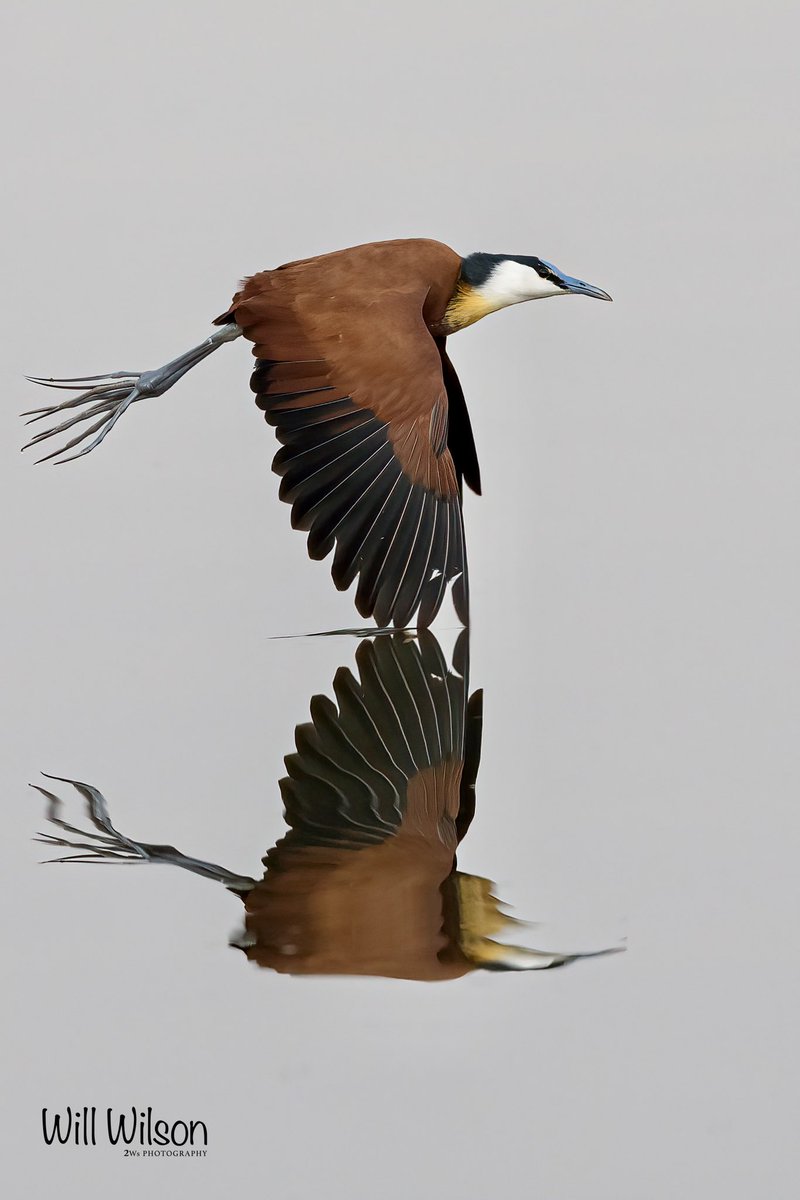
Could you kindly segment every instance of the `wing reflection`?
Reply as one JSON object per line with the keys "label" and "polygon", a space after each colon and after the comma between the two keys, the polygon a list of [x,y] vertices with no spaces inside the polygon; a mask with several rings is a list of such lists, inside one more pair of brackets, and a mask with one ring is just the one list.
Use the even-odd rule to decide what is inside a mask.
{"label": "wing reflection", "polygon": [[543,952],[498,941],[495,936],[518,922],[504,914],[488,880],[456,870],[456,849],[473,819],[482,730],[482,692],[468,693],[467,631],[459,637],[450,667],[432,633],[396,633],[363,641],[356,652],[357,674],[340,667],[332,683],[336,704],[323,695],[311,698],[311,721],[296,728],[296,751],[285,758],[287,774],[280,782],[289,832],[265,855],[262,880],[235,874],[216,864],[185,856],[174,847],[137,842],[114,829],[105,797],[93,786],[67,780],[84,799],[93,832],[63,821],[59,796],[44,788],[37,788],[48,800],[48,819],[61,832],[40,835],[38,840],[78,852],[52,861],[134,861],[170,863],[218,881],[241,896],[246,913],[242,936],[234,941],[253,963],[282,973],[368,975],[421,980],[455,979],[477,968],[537,969],[561,965],[584,955]]}

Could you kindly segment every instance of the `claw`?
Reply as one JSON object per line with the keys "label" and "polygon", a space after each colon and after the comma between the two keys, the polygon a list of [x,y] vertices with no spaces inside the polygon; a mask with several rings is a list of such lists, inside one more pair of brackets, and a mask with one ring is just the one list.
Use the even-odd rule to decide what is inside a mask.
{"label": "claw", "polygon": [[[84,837],[91,837],[94,841],[113,846],[117,843],[115,838],[90,830],[83,830],[67,822],[57,815],[61,808],[62,803],[58,796],[46,789],[36,784],[28,784],[33,789],[40,793],[48,802],[47,816],[50,821],[67,832]],[[48,839],[53,842],[57,840],[53,834],[38,834],[36,840]],[[103,828],[103,826],[96,826],[96,828]]]}
{"label": "claw", "polygon": [[24,412],[19,415],[24,416],[32,417],[26,424],[34,423],[46,416],[77,407],[86,402],[99,397],[106,399],[122,398],[135,385],[133,381],[129,384],[118,384],[98,386],[60,403]]}
{"label": "claw", "polygon": [[139,377],[142,373],[138,372],[119,371],[92,376],[85,376],[69,378],[37,377],[25,376],[26,380],[40,385],[61,388],[69,388],[80,387],[87,383],[91,383],[104,380],[125,379],[129,378],[134,379]]}
{"label": "claw", "polygon": [[59,447],[50,453],[35,461],[36,466],[40,463],[48,461],[79,444],[98,430],[105,422],[106,418],[102,417],[87,429],[83,431],[64,445]]}
{"label": "claw", "polygon": [[[82,796],[86,804],[89,817],[96,830],[100,831],[101,837],[106,837],[117,843],[121,842],[131,847],[135,845],[116,830],[111,821],[106,800],[100,791],[91,785],[79,781],[42,772],[44,778],[71,785]],[[31,786],[47,798],[49,802],[48,819],[63,827],[62,819],[57,816],[62,803],[59,797],[38,785],[32,784]]]}
{"label": "claw", "polygon": [[107,399],[95,405],[83,412],[71,417],[59,425],[47,430],[37,433],[22,449],[28,448],[58,433],[63,432],[74,425],[90,419],[100,413],[105,412],[114,407],[116,401]]}
{"label": "claw", "polygon": [[66,458],[60,459],[56,465],[62,465],[88,454],[101,443],[133,401],[140,398],[138,394],[134,389],[120,404],[115,410],[110,418],[104,417],[87,431],[63,447],[61,452],[70,448],[102,426],[97,437],[80,451]]}
{"label": "claw", "polygon": [[[25,424],[31,424],[83,405],[89,405],[85,410],[56,425],[35,435],[22,449],[27,449],[80,423],[100,414],[99,420],[51,453],[35,461],[39,463],[53,459],[81,444],[93,435],[98,435],[77,453],[59,459],[56,465],[71,461],[88,453],[99,445],[130,405],[142,397],[136,386],[138,377],[126,372],[117,372],[106,376],[88,377],[80,382],[81,387],[94,378],[104,381],[61,403],[23,413],[31,419]],[[61,387],[75,387],[78,381],[46,381],[34,379],[31,381]],[[124,380],[124,382],[111,382],[111,380]]]}
{"label": "claw", "polygon": [[27,410],[20,414],[23,417],[28,416],[33,419],[25,424],[33,423],[47,415],[75,407],[103,393],[104,389],[98,388],[92,388],[78,396],[70,398],[59,404],[50,405],[32,410]]}

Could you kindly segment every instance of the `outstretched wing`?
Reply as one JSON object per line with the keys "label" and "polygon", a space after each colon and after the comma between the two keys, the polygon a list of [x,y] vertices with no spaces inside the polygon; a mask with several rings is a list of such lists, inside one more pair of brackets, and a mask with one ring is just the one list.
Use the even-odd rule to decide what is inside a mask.
{"label": "outstretched wing", "polygon": [[350,269],[346,257],[331,265],[327,258],[262,273],[247,281],[224,319],[234,319],[254,345],[257,364],[250,383],[259,404],[283,445],[272,465],[282,478],[280,497],[292,505],[292,526],[307,531],[310,557],[322,560],[333,551],[332,577],[338,590],[345,590],[358,578],[355,602],[360,614],[384,625],[406,626],[418,612],[417,625],[426,627],[437,614],[451,580],[457,613],[466,622],[468,598],[459,472],[450,449],[449,381],[443,377],[443,358],[423,316],[426,292],[417,281],[406,286],[382,283]]}
{"label": "outstretched wing", "polygon": [[377,845],[403,832],[419,838],[450,859],[463,832],[459,818],[463,807],[471,820],[479,744],[472,703],[468,711],[466,669],[457,661],[451,670],[432,634],[422,633],[417,641],[396,634],[360,644],[357,654],[358,678],[342,667],[333,682],[336,704],[322,694],[311,699],[311,722],[296,727],[296,752],[286,757],[287,776],[279,782],[291,833],[267,856],[266,863],[283,858],[290,847],[326,846],[347,851]]}

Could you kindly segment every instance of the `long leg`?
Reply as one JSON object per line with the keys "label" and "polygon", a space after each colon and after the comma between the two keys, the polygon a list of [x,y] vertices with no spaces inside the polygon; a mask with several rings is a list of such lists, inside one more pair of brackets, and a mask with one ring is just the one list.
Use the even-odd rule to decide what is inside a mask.
{"label": "long leg", "polygon": [[61,389],[78,390],[81,394],[61,402],[21,414],[30,418],[29,424],[75,409],[80,410],[65,420],[36,434],[22,449],[37,446],[49,438],[95,417],[96,421],[57,449],[37,461],[42,462],[67,452],[96,434],[95,438],[74,453],[58,460],[64,463],[87,454],[101,443],[130,405],[145,397],[163,394],[194,366],[216,350],[219,346],[240,336],[242,331],[234,322],[216,329],[204,342],[156,370],[145,372],[115,372],[103,375],[64,379],[49,379],[28,377],[30,381],[45,386]]}
{"label": "long leg", "polygon": [[97,788],[77,781],[46,775],[47,779],[71,784],[83,798],[89,819],[97,832],[80,828],[67,822],[60,816],[62,801],[55,793],[37,785],[30,785],[48,801],[47,819],[54,825],[68,833],[92,841],[74,841],[61,835],[46,833],[38,834],[35,839],[49,846],[81,851],[46,861],[53,862],[79,861],[83,862],[168,863],[222,883],[230,890],[240,894],[249,892],[257,883],[253,878],[238,875],[217,864],[184,855],[173,846],[137,842],[121,833],[113,826],[105,797]]}

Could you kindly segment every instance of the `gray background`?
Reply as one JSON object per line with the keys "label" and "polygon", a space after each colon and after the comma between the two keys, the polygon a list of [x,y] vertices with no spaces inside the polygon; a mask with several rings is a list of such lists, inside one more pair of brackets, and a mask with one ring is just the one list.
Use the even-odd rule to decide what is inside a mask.
{"label": "gray background", "polygon": [[[130,1196],[171,1194],[364,1197],[535,1195],[554,1200],[795,1196],[797,1156],[798,414],[796,390],[796,4],[699,3],[361,4],[5,3],[3,17],[4,207],[2,457],[4,665],[3,762],[4,1001],[7,1195]],[[247,346],[226,347],[164,398],[136,406],[96,455],[65,468],[33,467],[16,414],[40,398],[21,376],[153,367],[201,339],[244,273],[356,242],[407,235],[438,237],[457,248],[539,254],[614,294],[614,306],[577,300],[521,306],[461,334],[450,343],[472,410],[486,496],[465,500],[474,594],[473,681],[486,687],[486,733],[475,823],[460,857],[556,945],[601,944],[627,930],[630,952],[543,975],[476,976],[448,985],[284,978],[255,970],[226,945],[239,905],[219,887],[174,870],[36,866],[41,806],[25,786],[40,768],[97,782],[122,830],[251,872],[282,826],[276,779],[310,699],[354,653],[352,640],[270,641],[270,636],[354,624],[354,609],[291,531],[269,467],[275,443],[249,398]],[[40,1108],[152,1105],[161,1116],[205,1119],[212,1138],[207,1160],[124,1162],[119,1149],[44,1148]]]}

